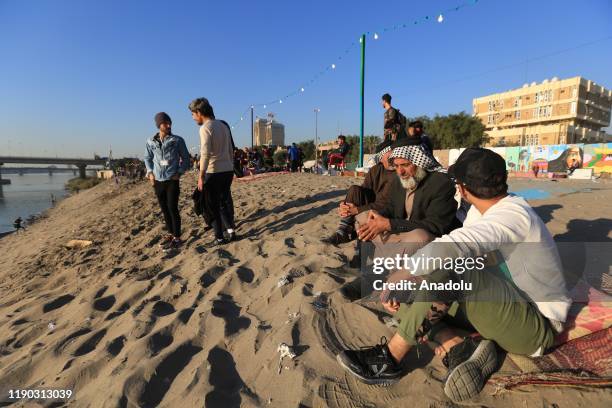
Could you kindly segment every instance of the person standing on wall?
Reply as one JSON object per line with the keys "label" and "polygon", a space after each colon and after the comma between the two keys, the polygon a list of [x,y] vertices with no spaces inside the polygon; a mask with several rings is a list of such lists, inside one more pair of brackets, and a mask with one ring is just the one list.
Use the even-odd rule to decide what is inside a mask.
{"label": "person standing on wall", "polygon": [[198,180],[198,189],[202,190],[205,184],[210,196],[210,209],[213,217],[212,224],[215,234],[215,244],[220,245],[230,242],[236,237],[233,227],[233,208],[231,208],[231,186],[234,174],[233,169],[233,151],[232,140],[229,128],[222,122],[215,119],[214,111],[207,98],[197,98],[190,103],[189,109],[195,122],[200,126],[199,132],[201,145],[200,150],[200,172]]}
{"label": "person standing on wall", "polygon": [[164,249],[177,248],[181,245],[181,221],[178,203],[180,192],[179,182],[180,176],[188,170],[190,165],[190,155],[183,138],[173,134],[171,129],[172,123],[171,118],[164,111],[156,114],[154,120],[159,131],[147,141],[144,157],[144,161],[147,171],[147,176],[154,189],[157,198],[164,218],[167,234],[159,243]]}

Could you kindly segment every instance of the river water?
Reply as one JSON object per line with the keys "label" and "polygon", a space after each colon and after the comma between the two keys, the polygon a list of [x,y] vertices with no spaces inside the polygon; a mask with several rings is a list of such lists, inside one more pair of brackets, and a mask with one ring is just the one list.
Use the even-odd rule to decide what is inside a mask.
{"label": "river water", "polygon": [[2,178],[11,180],[11,184],[0,186],[2,189],[0,196],[0,233],[13,230],[13,222],[18,216],[25,220],[32,215],[38,214],[51,207],[51,195],[55,196],[56,200],[59,200],[68,194],[64,187],[66,182],[70,179],[76,177],[71,173],[56,173],[50,176],[48,173],[40,174],[28,174],[20,175],[3,173]]}

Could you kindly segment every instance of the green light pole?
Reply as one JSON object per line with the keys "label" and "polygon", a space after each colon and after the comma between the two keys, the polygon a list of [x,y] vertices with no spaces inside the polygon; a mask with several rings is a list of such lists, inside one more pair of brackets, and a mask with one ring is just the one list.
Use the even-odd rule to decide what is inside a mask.
{"label": "green light pole", "polygon": [[364,130],[364,92],[365,70],[365,55],[366,37],[364,33],[361,37],[361,82],[360,87],[361,91],[360,112],[360,134],[359,157],[359,167],[363,167],[363,160]]}

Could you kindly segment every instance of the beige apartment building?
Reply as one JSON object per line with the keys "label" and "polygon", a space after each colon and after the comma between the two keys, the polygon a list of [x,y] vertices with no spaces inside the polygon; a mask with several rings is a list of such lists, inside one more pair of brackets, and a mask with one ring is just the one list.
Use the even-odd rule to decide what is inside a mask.
{"label": "beige apartment building", "polygon": [[273,115],[269,114],[267,119],[261,118],[256,118],[254,125],[254,132],[255,144],[256,146],[269,145],[284,146],[285,140],[285,129],[283,124],[275,121]]}
{"label": "beige apartment building", "polygon": [[488,146],[539,145],[560,144],[584,142],[606,142],[606,132],[601,129],[610,125],[612,98],[612,91],[582,77],[576,77],[560,80],[556,77],[551,80],[545,80],[541,83],[524,84],[522,88],[473,99],[474,115],[480,118],[486,128],[486,132],[490,138]]}

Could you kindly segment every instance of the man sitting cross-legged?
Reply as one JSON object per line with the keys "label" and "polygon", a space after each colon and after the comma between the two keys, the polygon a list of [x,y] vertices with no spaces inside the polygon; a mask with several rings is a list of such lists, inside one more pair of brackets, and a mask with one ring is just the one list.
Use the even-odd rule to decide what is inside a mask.
{"label": "man sitting cross-legged", "polygon": [[339,214],[341,218],[338,228],[332,235],[323,239],[322,242],[337,245],[352,241],[356,237],[355,226],[355,216],[359,213],[373,209],[380,212],[384,211],[387,202],[389,198],[391,186],[396,179],[395,173],[393,169],[389,164],[388,159],[391,153],[391,149],[392,141],[385,141],[377,146],[375,158],[376,164],[370,168],[361,186],[353,185],[348,190],[345,200],[339,204]]}
{"label": "man sitting cross-legged", "polygon": [[[571,302],[567,294],[558,251],[550,234],[541,220],[525,200],[507,193],[507,175],[504,158],[487,149],[466,149],[449,171],[457,184],[462,197],[472,205],[463,226],[437,239],[414,254],[412,258],[464,260],[487,256],[486,266],[463,271],[435,268],[435,262],[424,262],[410,271],[398,270],[388,278],[387,283],[421,278],[429,282],[469,282],[472,290],[455,290],[446,296],[432,300],[432,292],[418,291],[412,304],[398,302],[399,293],[383,291],[381,299],[385,308],[400,320],[398,331],[389,342],[359,350],[345,350],[336,357],[341,366],[363,381],[370,384],[388,384],[399,380],[403,374],[400,363],[409,350],[420,342],[430,340],[441,344],[435,353],[443,357],[449,371],[444,388],[446,395],[454,401],[469,399],[480,392],[487,378],[497,368],[496,345],[509,352],[532,356],[539,356],[552,346],[555,334],[561,331]],[[479,341],[471,337],[464,339],[448,326],[445,322],[477,331],[483,339]]]}
{"label": "man sitting cross-legged", "polygon": [[[409,243],[414,244],[402,250],[402,254],[411,255],[417,248],[458,227],[461,223],[456,219],[457,202],[454,198],[456,190],[448,175],[441,171],[442,167],[418,139],[403,139],[394,142],[389,160],[394,167],[397,175],[396,180],[390,187],[390,191],[386,206],[383,211],[372,210],[358,214],[356,218],[358,238],[362,241],[372,241],[375,247],[375,257],[396,255],[398,246],[386,244]],[[354,300],[368,294],[362,292],[363,280],[359,278],[341,287],[341,293],[348,299]]]}

